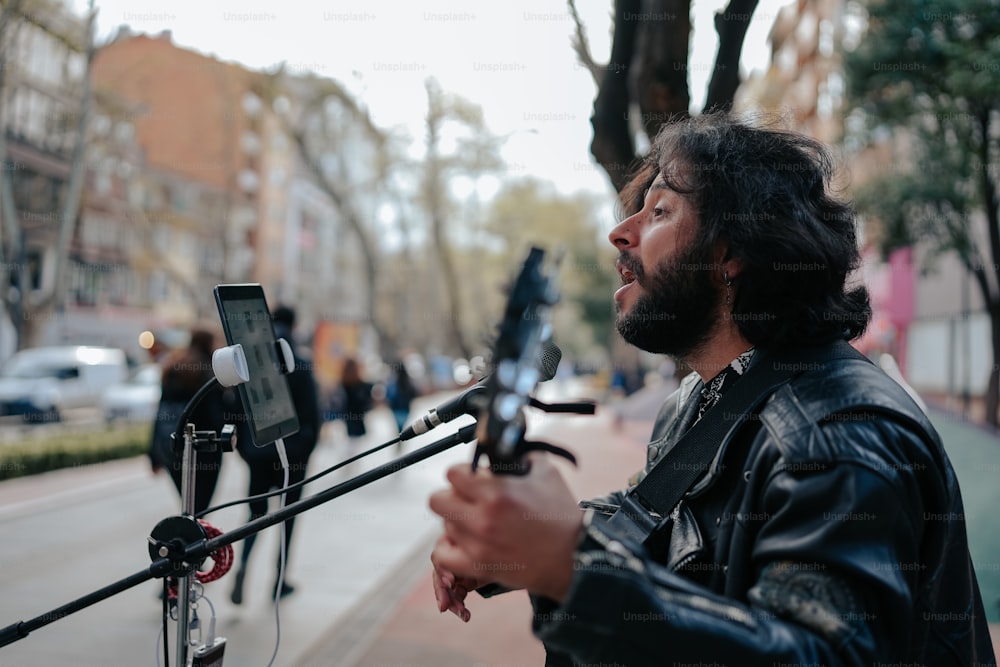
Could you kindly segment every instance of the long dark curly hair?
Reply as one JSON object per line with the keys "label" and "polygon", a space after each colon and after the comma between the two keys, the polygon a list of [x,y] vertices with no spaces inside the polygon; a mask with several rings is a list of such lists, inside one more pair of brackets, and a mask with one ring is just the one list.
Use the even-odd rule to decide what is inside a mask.
{"label": "long dark curly hair", "polygon": [[864,285],[848,285],[848,277],[861,263],[853,206],[833,194],[834,160],[822,143],[806,136],[784,130],[752,125],[724,113],[712,113],[664,125],[619,198],[624,216],[642,209],[644,194],[660,173],[670,188],[693,199],[701,227],[693,248],[707,258],[720,239],[728,246],[728,258],[740,260],[743,270],[734,281],[731,315],[745,339],[760,348],[817,343],[841,338],[849,341],[862,335],[872,315],[868,293]]}

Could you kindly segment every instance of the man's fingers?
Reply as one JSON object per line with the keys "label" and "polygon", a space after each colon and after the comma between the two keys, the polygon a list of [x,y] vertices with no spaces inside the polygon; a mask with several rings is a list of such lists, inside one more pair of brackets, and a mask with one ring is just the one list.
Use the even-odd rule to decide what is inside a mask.
{"label": "man's fingers", "polygon": [[[432,582],[439,612],[450,611],[467,623],[471,615],[463,603],[468,591],[464,586],[456,584],[446,585],[444,580],[449,577],[440,576],[441,572],[435,571],[432,575]],[[450,577],[453,582],[454,578]]]}
{"label": "man's fingers", "polygon": [[458,496],[471,501],[484,497],[484,492],[488,492],[491,487],[489,483],[484,484],[484,480],[489,481],[494,479],[482,467],[474,473],[468,465],[457,465],[449,468],[446,472],[446,478]]}
{"label": "man's fingers", "polygon": [[443,518],[446,522],[470,516],[473,505],[449,488],[434,492],[430,497],[428,505],[431,511]]}
{"label": "man's fingers", "polygon": [[450,595],[448,590],[449,586],[444,581],[436,569],[432,574],[432,583],[435,597],[439,612],[447,610],[451,603]]}
{"label": "man's fingers", "polygon": [[471,613],[462,602],[455,601],[449,609],[453,613],[457,616],[464,622],[468,622],[471,617]]}
{"label": "man's fingers", "polygon": [[452,493],[450,488],[433,494],[429,502],[429,508],[443,519],[444,537],[453,546],[460,545],[464,546],[480,541],[490,541],[488,525],[481,520],[484,510],[476,504],[462,499],[460,495]]}
{"label": "man's fingers", "polygon": [[474,566],[465,552],[449,539],[441,541],[435,549],[435,563],[438,569],[449,571],[455,577],[455,581],[461,579],[476,580]]}
{"label": "man's fingers", "polygon": [[439,612],[451,611],[466,623],[472,615],[463,603],[468,593],[479,585],[475,577],[463,576],[462,570],[454,567],[454,563],[467,563],[468,559],[464,555],[459,547],[446,535],[442,535],[438,540],[431,554],[431,559],[434,569],[432,573],[432,583]]}

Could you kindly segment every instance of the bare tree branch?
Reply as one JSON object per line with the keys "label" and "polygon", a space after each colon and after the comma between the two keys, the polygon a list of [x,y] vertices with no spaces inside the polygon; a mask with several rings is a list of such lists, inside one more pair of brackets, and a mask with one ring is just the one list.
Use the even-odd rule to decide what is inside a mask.
{"label": "bare tree branch", "polygon": [[[336,80],[316,77],[310,77],[309,81],[312,89],[315,93],[312,99],[306,101],[306,107],[314,110],[321,111],[320,107],[331,99],[336,100],[341,107],[348,112],[352,119],[358,123],[368,138],[380,149],[387,143],[386,133],[374,123],[368,111],[362,108],[354,97]],[[273,82],[280,81],[285,72],[283,63],[276,73],[269,78]]]}
{"label": "bare tree branch", "polygon": [[568,6],[574,25],[575,30],[572,42],[572,46],[578,60],[582,66],[590,72],[595,84],[599,86],[601,82],[603,68],[594,61],[584,27],[581,20],[577,9],[575,0],[567,0]]}
{"label": "bare tree branch", "polygon": [[716,31],[719,37],[719,46],[715,63],[708,87],[704,110],[729,110],[732,106],[735,94],[740,84],[739,63],[746,32],[759,0],[731,0],[723,13],[717,13],[714,21]]}
{"label": "bare tree branch", "polygon": [[[296,100],[302,104],[302,110],[293,118],[279,113],[280,121],[285,132],[295,143],[298,155],[317,186],[328,196],[358,244],[366,284],[365,309],[382,353],[395,349],[396,341],[390,330],[379,316],[377,305],[380,281],[379,257],[362,214],[358,211],[350,192],[351,184],[335,182],[329,175],[312,149],[312,140],[307,135],[305,121],[314,113],[316,118],[323,118],[331,102],[336,102],[349,116],[375,146],[379,162],[377,179],[384,178],[389,160],[386,148],[389,138],[374,122],[368,112],[357,104],[356,100],[337,81],[316,77],[302,80],[306,85],[297,86]],[[266,97],[274,98],[285,94],[287,84],[283,65],[262,81],[266,89],[261,91]]]}
{"label": "bare tree branch", "polygon": [[381,325],[376,316],[376,298],[378,279],[377,260],[376,253],[360,214],[356,211],[348,194],[335,184],[328,178],[318,160],[310,153],[307,140],[303,132],[286,124],[286,130],[293,139],[298,149],[299,154],[309,172],[313,175],[317,184],[329,197],[341,214],[342,218],[355,237],[361,250],[362,262],[365,273],[365,283],[369,286],[366,297],[366,312],[371,313],[371,325],[375,332],[382,350],[391,347],[390,337],[386,329]]}

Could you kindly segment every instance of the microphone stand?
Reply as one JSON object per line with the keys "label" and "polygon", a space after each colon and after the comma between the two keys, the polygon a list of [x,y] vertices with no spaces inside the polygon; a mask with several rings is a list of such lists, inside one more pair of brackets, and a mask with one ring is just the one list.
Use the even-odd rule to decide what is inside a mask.
{"label": "microphone stand", "polygon": [[[182,462],[181,506],[182,514],[188,516],[193,516],[195,512],[195,479],[197,468],[197,453],[194,443],[194,426],[186,423],[184,434],[184,444]],[[178,598],[177,605],[177,629],[176,633],[177,649],[177,664],[181,667],[187,667],[187,650],[190,639],[189,620],[190,609],[189,609],[192,580],[188,573],[177,577]],[[168,640],[166,634],[163,639],[165,645]]]}
{"label": "microphone stand", "polygon": [[[157,540],[150,548],[151,555],[158,554],[149,567],[32,619],[16,622],[0,630],[0,648],[26,637],[29,633],[151,579],[179,572],[190,573],[214,551],[250,536],[264,529],[458,445],[475,440],[476,423],[464,427],[451,435],[408,453],[401,457],[285,507],[280,510],[251,521],[240,527],[209,540],[199,537],[177,534],[168,542]],[[178,640],[178,666],[186,666],[187,638],[185,633],[184,641]],[[187,600],[185,595],[178,600],[179,622],[181,610],[186,607]],[[193,496],[193,465],[188,482],[188,495]],[[189,515],[164,520],[168,522],[183,519],[195,520]],[[184,591],[188,577],[184,575],[185,585],[179,586],[179,591]],[[187,510],[193,501],[186,498],[185,503]],[[184,628],[178,624],[178,635]],[[193,448],[185,446],[185,453]],[[186,432],[193,432],[193,427],[189,427]]]}
{"label": "microphone stand", "polygon": [[[175,530],[196,530],[191,536],[205,536],[204,532],[196,520],[189,522],[196,510],[196,491],[197,455],[199,450],[214,451],[215,446],[221,446],[224,451],[232,451],[232,426],[226,425],[220,434],[210,431],[196,431],[193,424],[180,421],[184,425],[181,488],[181,517],[170,518],[156,526],[148,539],[152,556],[154,548],[159,548],[158,555],[166,555],[172,549],[153,535],[165,534],[175,546],[179,536]],[[177,648],[178,664],[184,666],[190,642],[190,606],[195,578],[192,574],[204,560],[207,555],[195,560],[182,562],[181,574],[177,575]],[[215,386],[212,381],[205,386]],[[164,636],[165,646],[168,639]]]}

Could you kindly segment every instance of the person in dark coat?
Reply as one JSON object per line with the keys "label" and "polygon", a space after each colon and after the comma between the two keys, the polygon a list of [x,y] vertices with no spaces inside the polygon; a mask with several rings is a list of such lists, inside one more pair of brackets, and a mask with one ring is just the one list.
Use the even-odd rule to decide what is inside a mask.
{"label": "person in dark coat", "polygon": [[420,395],[420,391],[412,379],[404,364],[401,362],[396,365],[394,375],[386,386],[386,403],[392,412],[399,432],[407,426],[411,409],[412,401]]}
{"label": "person in dark coat", "polygon": [[[195,328],[191,332],[189,345],[167,356],[162,363],[161,397],[153,427],[149,456],[154,472],[167,471],[180,494],[182,488],[183,470],[183,444],[172,440],[170,435],[178,430],[180,418],[187,404],[201,387],[214,377],[211,361],[215,346],[215,336],[210,330]],[[199,431],[213,430],[219,432],[239,402],[233,403],[236,395],[221,387],[217,387],[205,395],[189,416],[188,421]],[[195,498],[194,507],[196,513],[208,508],[216,488],[221,469],[223,450],[218,448],[214,451],[202,451],[198,453],[194,492]]]}
{"label": "person in dark coat", "polygon": [[[295,342],[292,333],[295,323],[295,310],[286,306],[278,306],[273,310],[272,319],[276,338],[284,338],[292,348],[295,365],[294,371],[287,376],[291,396],[297,412],[299,423],[299,431],[283,439],[289,466],[288,484],[293,485],[305,479],[309,460],[318,440],[320,419],[317,388],[310,361]],[[284,486],[284,473],[274,443],[259,448],[247,438],[241,438],[236,448],[249,467],[248,496],[256,496]],[[233,604],[241,604],[244,596],[244,585],[247,567],[256,539],[256,533],[245,539],[231,597]],[[295,517],[291,517],[284,522],[284,551],[286,570],[292,539]],[[268,499],[249,502],[250,521],[268,513]],[[302,486],[287,491],[285,501],[286,505],[296,502],[302,497]],[[279,552],[272,598],[277,594],[278,578],[283,563]],[[280,591],[281,598],[291,594],[296,588],[285,582]]]}
{"label": "person in dark coat", "polygon": [[362,378],[359,363],[355,358],[347,358],[344,362],[339,390],[341,405],[341,415],[344,421],[347,434],[352,441],[362,437],[367,434],[366,421],[366,416],[373,406],[372,391],[373,385]]}

